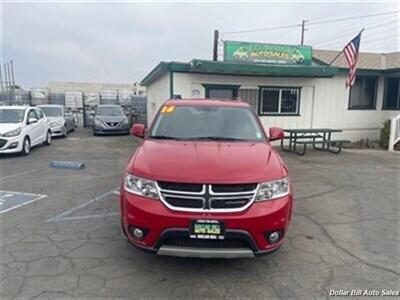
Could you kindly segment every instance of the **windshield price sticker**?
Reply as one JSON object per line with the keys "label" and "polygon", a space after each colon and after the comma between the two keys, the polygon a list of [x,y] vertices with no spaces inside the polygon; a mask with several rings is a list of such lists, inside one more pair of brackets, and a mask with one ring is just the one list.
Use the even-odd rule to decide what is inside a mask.
{"label": "windshield price sticker", "polygon": [[175,106],[164,106],[161,111],[161,113],[171,113],[175,111]]}

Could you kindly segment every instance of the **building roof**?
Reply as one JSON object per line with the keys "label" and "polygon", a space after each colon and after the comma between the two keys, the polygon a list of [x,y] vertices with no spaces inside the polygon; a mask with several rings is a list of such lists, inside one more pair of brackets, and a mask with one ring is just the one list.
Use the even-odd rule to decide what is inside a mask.
{"label": "building roof", "polygon": [[331,77],[338,73],[338,68],[316,65],[307,66],[297,65],[267,65],[243,63],[235,63],[194,59],[188,63],[178,62],[160,62],[141,82],[142,85],[147,86],[164,74],[171,71],[173,72],[196,73],[203,74],[247,76],[271,76],[294,77]]}
{"label": "building roof", "polygon": [[76,91],[87,92],[98,92],[102,90],[134,90],[140,86],[133,84],[123,84],[105,83],[83,82],[78,82],[56,81],[49,81],[48,85],[48,89],[54,92]]}
{"label": "building roof", "polygon": [[[374,70],[378,70],[380,71],[396,69],[400,68],[400,52],[396,52],[383,54],[379,53],[372,53],[360,52],[358,61],[357,65],[358,69]],[[329,64],[341,51],[329,50],[321,50],[313,49],[313,59],[320,62],[324,64]],[[348,64],[343,53],[342,52],[332,65],[339,68],[348,68]]]}

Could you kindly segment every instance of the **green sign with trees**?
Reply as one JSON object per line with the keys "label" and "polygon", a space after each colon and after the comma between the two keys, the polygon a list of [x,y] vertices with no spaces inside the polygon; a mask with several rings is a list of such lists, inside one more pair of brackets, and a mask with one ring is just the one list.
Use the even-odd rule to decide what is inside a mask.
{"label": "green sign with trees", "polygon": [[272,64],[302,65],[311,65],[312,57],[312,48],[308,46],[282,45],[274,44],[252,43],[248,42],[226,41],[224,43],[224,61],[229,62],[257,63]]}

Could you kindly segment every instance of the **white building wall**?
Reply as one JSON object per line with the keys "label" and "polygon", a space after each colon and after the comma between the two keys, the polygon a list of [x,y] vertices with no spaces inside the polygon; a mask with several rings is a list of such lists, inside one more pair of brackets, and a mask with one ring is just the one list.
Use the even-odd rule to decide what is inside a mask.
{"label": "white building wall", "polygon": [[160,107],[165,101],[169,99],[170,91],[170,80],[169,73],[166,73],[155,81],[149,86],[147,88],[147,118],[148,126],[150,125],[156,113]]}
{"label": "white building wall", "polygon": [[379,135],[379,131],[382,126],[383,121],[398,114],[396,111],[385,111],[381,110],[382,105],[384,80],[382,76],[379,80],[377,95],[377,99],[376,110],[348,110],[349,96],[349,89],[345,88],[346,74],[341,74],[331,78],[300,78],[278,77],[235,76],[221,75],[216,75],[185,73],[173,73],[173,93],[182,96],[182,98],[205,98],[205,90],[202,84],[224,84],[241,85],[242,88],[258,88],[258,86],[282,86],[301,87],[300,112],[300,116],[264,116],[260,117],[265,128],[276,126],[284,128],[331,128],[342,129],[343,133],[335,135],[335,137],[349,139],[353,141],[368,138],[374,140],[378,139]]}

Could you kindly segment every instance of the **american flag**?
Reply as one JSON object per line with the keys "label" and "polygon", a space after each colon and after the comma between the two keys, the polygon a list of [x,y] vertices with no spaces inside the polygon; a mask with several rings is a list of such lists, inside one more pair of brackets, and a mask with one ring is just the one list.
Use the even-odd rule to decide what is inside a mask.
{"label": "american flag", "polygon": [[346,82],[346,87],[352,86],[355,82],[358,57],[361,35],[361,31],[357,36],[350,41],[344,48],[344,53],[349,66],[349,73]]}

